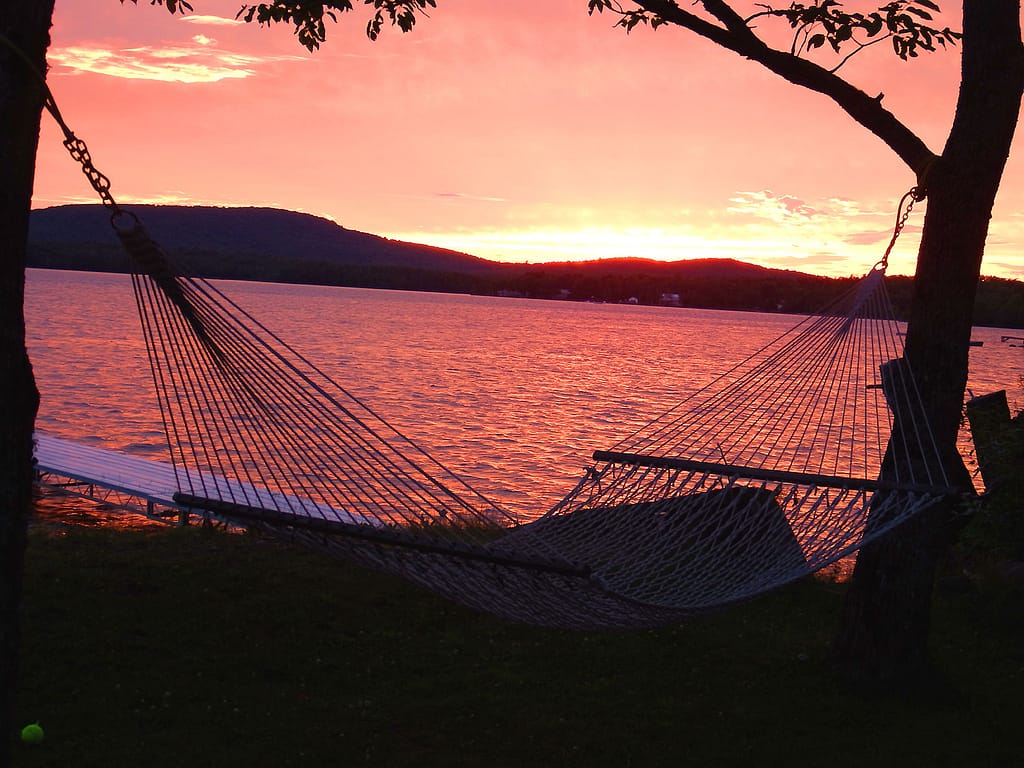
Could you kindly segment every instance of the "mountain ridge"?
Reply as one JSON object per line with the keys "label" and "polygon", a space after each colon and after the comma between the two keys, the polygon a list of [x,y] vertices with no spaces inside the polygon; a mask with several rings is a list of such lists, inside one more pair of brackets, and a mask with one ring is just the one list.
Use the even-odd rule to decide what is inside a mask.
{"label": "mountain ridge", "polygon": [[[159,244],[191,273],[202,277],[539,298],[764,311],[811,312],[823,307],[855,279],[824,277],[755,265],[732,259],[694,258],[669,262],[630,256],[583,261],[522,264],[497,262],[447,249],[396,240],[353,230],[316,215],[274,208],[247,207],[131,205],[125,210],[138,217]],[[55,206],[32,211],[29,230],[29,266],[114,272],[130,271],[127,258],[110,226],[110,211],[96,204]],[[979,288],[976,324],[1024,328],[1024,282],[984,277]],[[889,276],[890,293],[899,316],[906,316],[912,293],[912,279]]]}
{"label": "mountain ridge", "polygon": [[[328,219],[310,214],[267,207],[174,206],[139,204],[126,209],[138,217],[157,242],[169,250],[209,251],[280,256],[289,251],[300,251],[293,258],[349,264],[380,264],[408,267],[429,256],[429,268],[441,271],[488,271],[493,263],[481,258],[445,249],[395,240],[346,228]],[[30,218],[29,243],[117,243],[110,228],[108,210],[99,205],[66,205],[33,210]]]}

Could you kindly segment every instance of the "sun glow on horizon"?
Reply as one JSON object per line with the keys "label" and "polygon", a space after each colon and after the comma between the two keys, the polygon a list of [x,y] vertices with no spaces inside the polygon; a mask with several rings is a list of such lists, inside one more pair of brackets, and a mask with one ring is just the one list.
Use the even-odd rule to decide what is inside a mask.
{"label": "sun glow on horizon", "polygon": [[[882,253],[871,247],[837,242],[832,250],[816,244],[800,244],[778,239],[707,236],[693,232],[643,228],[562,230],[537,228],[526,230],[501,230],[446,232],[389,232],[384,235],[397,240],[421,243],[465,253],[495,261],[530,264],[553,262],[573,262],[615,258],[642,258],[666,262],[710,258],[731,259],[771,268],[786,269],[838,277],[865,272],[878,261]],[[913,267],[898,257],[892,261],[894,274]]]}

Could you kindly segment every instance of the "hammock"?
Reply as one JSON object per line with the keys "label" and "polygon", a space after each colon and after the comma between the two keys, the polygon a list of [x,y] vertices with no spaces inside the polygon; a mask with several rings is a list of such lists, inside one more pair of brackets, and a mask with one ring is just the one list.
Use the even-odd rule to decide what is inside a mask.
{"label": "hammock", "polygon": [[[902,344],[883,280],[887,256],[846,296],[754,354],[681,404],[594,458],[595,463],[567,496],[540,519],[526,524],[478,493],[214,287],[177,269],[134,217],[119,208],[84,144],[66,125],[42,75],[16,46],[3,38],[38,80],[68,150],[112,214],[112,222],[132,260],[134,288],[182,505],[253,526],[404,577],[471,606],[514,620],[579,629],[651,626],[681,620],[762,593],[820,569],[958,491],[949,487]],[[898,219],[890,250],[910,210]]]}
{"label": "hammock", "polygon": [[951,494],[910,370],[902,358],[902,336],[884,288],[884,260],[844,296],[716,379],[710,385],[617,444],[594,454],[594,463],[567,496],[537,521],[521,523],[513,513],[482,496],[211,284],[181,273],[132,215],[115,214],[115,227],[134,264],[133,284],[182,504],[202,513],[258,528],[405,578],[474,608],[517,621],[577,629],[644,627],[683,620],[778,587],[827,566]]}

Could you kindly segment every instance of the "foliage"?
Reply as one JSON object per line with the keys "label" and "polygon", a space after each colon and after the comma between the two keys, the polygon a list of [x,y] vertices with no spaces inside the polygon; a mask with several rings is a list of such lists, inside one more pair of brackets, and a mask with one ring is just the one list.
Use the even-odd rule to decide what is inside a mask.
{"label": "foliage", "polygon": [[839,53],[843,44],[850,42],[862,49],[868,44],[857,39],[857,32],[862,33],[866,39],[890,39],[895,53],[903,60],[918,56],[918,49],[934,52],[936,43],[943,47],[957,40],[962,36],[946,27],[939,30],[921,22],[933,21],[932,11],[939,12],[939,7],[930,0],[902,0],[891,2],[868,14],[846,12],[837,0],[822,0],[809,5],[795,3],[786,9],[774,9],[766,5],[764,11],[750,18],[762,15],[777,16],[786,19],[795,32],[792,53],[797,54],[803,51],[822,47],[827,42],[834,52]]}
{"label": "foliage", "polygon": [[1024,281],[993,277],[982,277],[978,287],[974,324],[994,327],[1015,328],[1024,328]]}
{"label": "foliage", "polygon": [[[247,22],[257,22],[262,26],[277,23],[288,23],[293,25],[299,42],[310,51],[317,49],[326,39],[325,17],[337,22],[337,12],[343,13],[353,11],[353,0],[273,0],[269,2],[242,5],[236,16]],[[362,0],[364,6],[373,6],[374,14],[367,23],[366,32],[370,39],[376,40],[386,21],[406,32],[412,29],[419,14],[426,15],[427,8],[436,8],[436,0]],[[150,4],[165,6],[170,13],[194,10],[187,0],[150,0]]]}
{"label": "foliage", "polygon": [[[852,54],[888,38],[897,56],[904,60],[918,56],[920,50],[931,52],[959,40],[961,35],[947,27],[929,26],[940,9],[932,0],[894,0],[869,13],[847,11],[839,0],[815,0],[809,4],[795,2],[785,8],[776,8],[768,4],[757,4],[761,10],[742,21],[749,29],[757,19],[768,17],[783,19],[794,31],[790,54],[797,56],[828,45],[838,55],[846,45],[854,45],[854,51],[840,62],[840,67]],[[235,17],[262,25],[285,23],[293,25],[299,42],[312,52],[326,40],[325,17],[336,22],[339,14],[354,11],[353,0],[272,0],[268,2],[242,5]],[[376,40],[387,22],[405,32],[412,30],[419,15],[426,15],[428,9],[436,8],[436,0],[362,0],[363,6],[372,6],[374,12],[366,27],[368,38]],[[639,24],[655,29],[672,21],[657,7],[665,5],[678,12],[679,6],[673,2],[637,2],[639,9],[625,9],[618,0],[588,0],[588,14],[610,12],[620,16],[616,24],[629,32]],[[150,0],[151,5],[164,5],[171,13],[193,10],[187,0]],[[701,3],[720,19],[725,5],[716,0]]]}
{"label": "foliage", "polygon": [[[179,12],[192,11],[193,9],[190,3],[185,0],[150,0],[150,5],[162,5],[166,6],[167,10],[172,13]],[[137,4],[138,0],[131,0],[132,4]],[[120,0],[122,6],[126,0]]]}
{"label": "foliage", "polygon": [[[932,0],[894,0],[870,13],[850,12],[837,0],[817,0],[810,4],[795,2],[785,8],[776,8],[769,4],[759,3],[761,10],[742,20],[742,25],[752,31],[754,21],[764,18],[784,19],[794,31],[790,51],[790,55],[799,56],[827,45],[838,55],[849,45],[855,47],[832,71],[837,69],[854,54],[882,40],[889,39],[897,56],[904,60],[918,56],[919,50],[936,51],[936,45],[943,47],[960,39],[961,35],[947,27],[939,28],[928,25],[940,9]],[[618,0],[588,0],[588,11],[591,15],[608,11],[620,16],[616,24],[628,32],[639,25],[649,25],[653,30],[675,19],[689,17],[696,19],[673,2],[637,2],[639,10],[625,9]],[[728,21],[732,11],[720,1],[700,2],[717,20]],[[666,15],[671,10],[672,18]]]}
{"label": "foliage", "polygon": [[[256,21],[261,25],[282,22],[293,24],[300,43],[311,51],[317,49],[326,38],[325,16],[337,22],[336,12],[348,12],[353,10],[352,0],[332,0],[328,2],[318,2],[314,0],[273,0],[272,2],[250,5],[244,4],[236,16],[248,22]],[[417,14],[426,14],[427,9],[436,7],[436,0],[363,0],[363,5],[373,5],[374,14],[367,23],[366,33],[371,40],[377,40],[386,20],[406,33],[412,29],[417,19]]]}

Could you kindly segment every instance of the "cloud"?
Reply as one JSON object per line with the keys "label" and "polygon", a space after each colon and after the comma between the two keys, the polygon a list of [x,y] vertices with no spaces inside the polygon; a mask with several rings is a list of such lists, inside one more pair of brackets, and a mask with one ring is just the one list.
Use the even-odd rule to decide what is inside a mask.
{"label": "cloud", "polygon": [[778,195],[769,190],[757,192],[737,192],[730,200],[731,205],[727,209],[729,213],[751,215],[758,218],[780,223],[792,223],[799,220],[809,220],[826,212],[811,206],[799,198],[789,195]]}
{"label": "cloud", "polygon": [[817,222],[828,219],[834,220],[884,216],[891,217],[895,209],[884,209],[866,208],[859,202],[847,199],[834,197],[817,200],[813,204],[793,195],[776,193],[770,190],[763,190],[754,192],[737,191],[729,200],[730,204],[726,211],[731,214],[744,214],[775,223],[795,224]]}
{"label": "cloud", "polygon": [[202,25],[225,26],[241,25],[246,23],[238,19],[213,15],[201,15],[197,14],[178,17],[180,21]]}
{"label": "cloud", "polygon": [[[810,203],[791,195],[774,193],[770,189],[757,192],[737,192],[729,200],[728,215],[747,218],[749,229],[767,229],[782,227],[803,237],[821,238],[856,246],[873,246],[887,241],[892,235],[892,211],[884,208],[865,207],[854,201],[838,198],[821,199]],[[918,225],[905,226],[905,232],[921,231]]]}
{"label": "cloud", "polygon": [[986,275],[997,275],[1006,278],[1018,280],[1024,280],[1024,266],[1019,261],[1015,251],[1004,256],[993,258],[986,258],[983,264],[982,272]]}
{"label": "cloud", "polygon": [[146,46],[114,50],[89,45],[69,46],[52,50],[48,57],[50,62],[70,70],[75,74],[91,73],[120,78],[185,83],[209,83],[227,79],[241,79],[255,76],[262,65],[280,61],[302,61],[299,56],[257,56],[226,51],[211,47],[215,41],[198,34],[193,40],[194,45],[179,45],[162,47]]}
{"label": "cloud", "polygon": [[490,196],[483,196],[457,192],[440,192],[435,194],[436,197],[447,199],[453,199],[488,202],[508,202],[505,198]]}
{"label": "cloud", "polygon": [[872,245],[884,242],[887,238],[891,237],[891,230],[864,230],[866,231],[852,232],[842,236],[842,241],[852,245]]}

